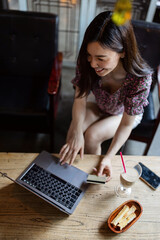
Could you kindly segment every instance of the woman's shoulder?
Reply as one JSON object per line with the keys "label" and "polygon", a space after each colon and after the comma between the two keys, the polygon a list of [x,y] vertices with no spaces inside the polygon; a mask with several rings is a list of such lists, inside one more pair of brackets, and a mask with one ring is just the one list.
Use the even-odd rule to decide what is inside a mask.
{"label": "woman's shoulder", "polygon": [[133,74],[129,73],[127,73],[124,85],[127,86],[137,86],[137,87],[149,85],[149,87],[152,81],[152,73],[147,74],[143,76],[137,76]]}

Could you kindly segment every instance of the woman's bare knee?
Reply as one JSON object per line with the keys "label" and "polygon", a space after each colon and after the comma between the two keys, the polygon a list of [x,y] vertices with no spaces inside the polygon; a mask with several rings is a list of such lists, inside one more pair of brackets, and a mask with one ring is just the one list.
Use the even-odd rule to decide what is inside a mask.
{"label": "woman's bare knee", "polygon": [[84,138],[85,136],[85,153],[92,154],[101,154],[101,142],[98,138],[90,128],[88,128],[85,133]]}
{"label": "woman's bare knee", "polygon": [[101,119],[100,120],[95,122],[86,129],[84,137],[85,137],[85,151],[86,153],[95,154],[100,154],[101,150],[101,144],[106,140],[107,140],[111,139],[114,135],[116,131],[121,120],[121,117],[119,116],[113,116],[109,117]]}

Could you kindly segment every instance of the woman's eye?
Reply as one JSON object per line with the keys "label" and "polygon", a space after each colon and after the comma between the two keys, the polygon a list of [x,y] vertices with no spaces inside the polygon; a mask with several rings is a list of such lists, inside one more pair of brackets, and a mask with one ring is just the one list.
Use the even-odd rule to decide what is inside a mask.
{"label": "woman's eye", "polygon": [[103,59],[99,58],[98,59],[99,61],[103,61]]}

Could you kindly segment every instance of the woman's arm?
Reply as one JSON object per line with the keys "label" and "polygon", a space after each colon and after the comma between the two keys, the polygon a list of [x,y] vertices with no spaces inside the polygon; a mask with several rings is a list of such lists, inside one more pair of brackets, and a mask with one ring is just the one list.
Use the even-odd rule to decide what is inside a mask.
{"label": "woman's arm", "polygon": [[122,119],[113,139],[109,148],[106,154],[106,156],[110,157],[111,159],[114,156],[126,141],[131,133],[134,122],[134,121],[136,117],[134,114],[134,116],[128,115],[128,114],[124,112]]}
{"label": "woman's arm", "polygon": [[75,92],[75,97],[72,109],[72,120],[68,131],[66,143],[62,148],[60,151],[60,158],[61,164],[63,164],[67,161],[69,161],[69,164],[72,164],[75,158],[79,151],[80,151],[80,155],[82,159],[83,158],[84,148],[84,142],[83,129],[83,125],[86,114],[86,96],[78,98],[77,97],[79,92],[79,88],[77,86]]}
{"label": "woman's arm", "polygon": [[132,130],[133,124],[136,116],[131,116],[124,112],[122,119],[113,139],[109,148],[106,154],[102,160],[97,170],[97,174],[99,175],[103,175],[104,174],[108,175],[108,182],[111,178],[112,172],[111,161],[112,159],[128,138]]}

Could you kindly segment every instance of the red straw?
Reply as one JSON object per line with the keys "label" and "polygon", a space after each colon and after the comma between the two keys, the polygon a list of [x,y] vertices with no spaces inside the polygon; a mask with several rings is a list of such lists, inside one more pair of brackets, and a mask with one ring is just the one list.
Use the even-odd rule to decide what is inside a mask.
{"label": "red straw", "polygon": [[122,162],[124,170],[125,174],[126,173],[126,169],[123,158],[122,153],[121,151],[120,153]]}

